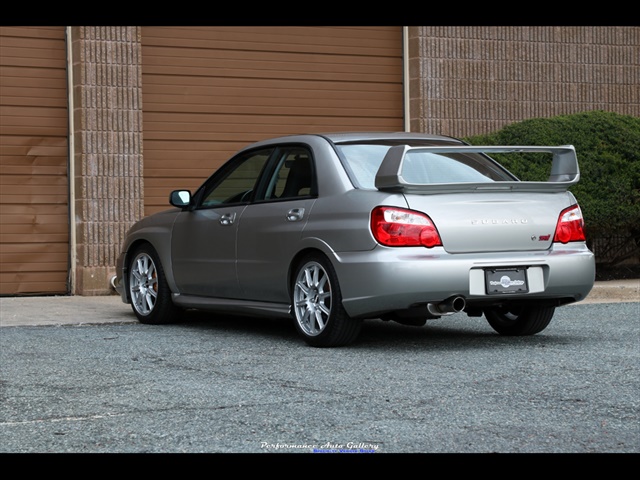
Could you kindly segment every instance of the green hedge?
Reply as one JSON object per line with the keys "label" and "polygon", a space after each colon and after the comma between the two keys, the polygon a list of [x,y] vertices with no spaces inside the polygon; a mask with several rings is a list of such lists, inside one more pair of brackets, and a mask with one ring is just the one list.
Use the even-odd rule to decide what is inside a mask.
{"label": "green hedge", "polygon": [[[580,182],[571,188],[583,211],[588,237],[593,238],[624,234],[640,249],[640,118],[602,111],[591,111],[548,118],[535,118],[512,124],[497,132],[462,139],[473,145],[573,145],[576,150],[581,173]],[[547,161],[513,161],[507,157],[499,159],[504,166],[521,179],[532,180],[546,180],[550,166]],[[611,261],[614,263],[625,259],[621,257]]]}

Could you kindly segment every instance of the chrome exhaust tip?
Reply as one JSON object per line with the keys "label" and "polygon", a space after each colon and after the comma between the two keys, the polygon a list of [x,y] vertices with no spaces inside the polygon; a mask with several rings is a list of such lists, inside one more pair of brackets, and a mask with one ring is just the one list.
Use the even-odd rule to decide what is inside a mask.
{"label": "chrome exhaust tip", "polygon": [[465,309],[466,301],[464,297],[459,295],[454,296],[450,297],[443,301],[438,303],[429,303],[427,306],[428,311],[433,315],[437,316],[450,315],[454,313],[457,313]]}

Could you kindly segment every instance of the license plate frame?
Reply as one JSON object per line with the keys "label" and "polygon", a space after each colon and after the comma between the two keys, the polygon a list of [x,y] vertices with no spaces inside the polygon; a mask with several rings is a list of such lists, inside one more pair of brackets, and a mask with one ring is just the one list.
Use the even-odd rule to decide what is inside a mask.
{"label": "license plate frame", "polygon": [[485,288],[487,295],[512,294],[518,294],[529,293],[528,284],[527,280],[526,267],[516,267],[512,268],[488,268],[484,269],[485,275]]}

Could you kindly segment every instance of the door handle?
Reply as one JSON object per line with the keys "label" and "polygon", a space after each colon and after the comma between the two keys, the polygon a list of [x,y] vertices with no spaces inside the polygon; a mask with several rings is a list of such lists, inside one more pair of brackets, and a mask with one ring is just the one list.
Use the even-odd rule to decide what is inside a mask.
{"label": "door handle", "polygon": [[234,220],[235,222],[236,213],[235,212],[231,213],[222,214],[219,220],[220,224],[224,226],[233,224]]}
{"label": "door handle", "polygon": [[287,213],[286,220],[290,222],[300,221],[303,218],[305,209],[303,208],[295,208],[293,209],[292,209]]}

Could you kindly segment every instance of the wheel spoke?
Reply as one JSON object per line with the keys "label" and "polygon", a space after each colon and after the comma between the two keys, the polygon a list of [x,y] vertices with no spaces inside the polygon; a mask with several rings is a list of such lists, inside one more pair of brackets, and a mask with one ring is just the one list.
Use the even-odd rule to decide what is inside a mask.
{"label": "wheel spoke", "polygon": [[301,292],[305,297],[308,295],[309,290],[306,285],[306,284],[301,281],[297,281],[296,285]]}
{"label": "wheel spoke", "polygon": [[321,303],[317,305],[317,314],[320,315],[325,315],[327,318],[330,314],[330,305],[329,307],[326,305],[322,303]]}
{"label": "wheel spoke", "polygon": [[147,311],[151,311],[155,303],[155,296],[152,291],[148,290],[144,296],[145,304],[145,308]]}
{"label": "wheel spoke", "polygon": [[323,313],[320,309],[315,311],[315,315],[316,323],[318,327],[316,330],[321,331],[325,328],[326,324]]}
{"label": "wheel spoke", "polygon": [[304,272],[304,284],[309,287],[313,285],[313,272],[311,268],[307,268]]}

